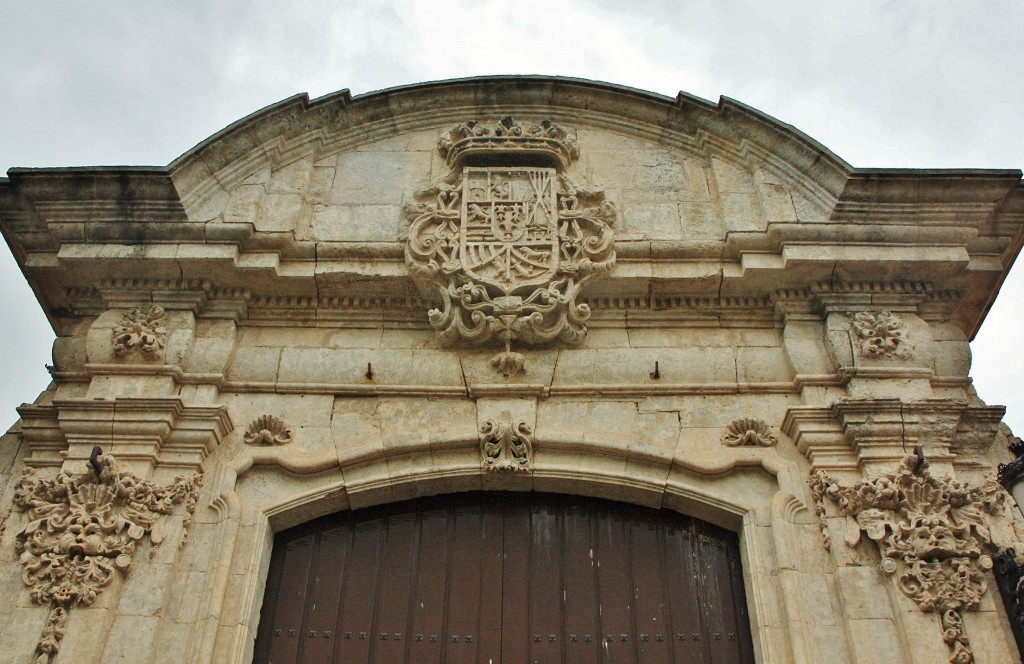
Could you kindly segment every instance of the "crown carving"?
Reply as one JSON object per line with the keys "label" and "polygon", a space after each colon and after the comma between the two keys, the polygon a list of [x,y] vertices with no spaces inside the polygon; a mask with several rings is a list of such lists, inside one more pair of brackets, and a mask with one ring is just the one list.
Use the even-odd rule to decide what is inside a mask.
{"label": "crown carving", "polygon": [[450,166],[460,165],[469,155],[482,156],[485,160],[493,156],[506,157],[510,155],[537,155],[563,169],[567,167],[580,156],[574,137],[562,127],[548,119],[524,127],[507,114],[492,126],[476,120],[471,120],[457,125],[441,136],[439,143],[440,152]]}

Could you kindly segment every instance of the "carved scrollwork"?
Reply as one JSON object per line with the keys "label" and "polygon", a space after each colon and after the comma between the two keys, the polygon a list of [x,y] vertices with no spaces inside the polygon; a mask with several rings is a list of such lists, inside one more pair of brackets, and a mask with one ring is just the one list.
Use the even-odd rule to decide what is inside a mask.
{"label": "carved scrollwork", "polygon": [[928,472],[924,458],[912,455],[905,458],[898,472],[866,480],[854,486],[842,486],[820,470],[812,476],[810,483],[815,499],[820,505],[826,497],[837,505],[839,513],[847,518],[845,540],[851,548],[860,542],[862,532],[879,547],[882,557],[880,567],[884,573],[894,575],[901,591],[916,602],[922,611],[941,613],[945,640],[950,649],[950,662],[973,662],[960,612],[977,608],[987,588],[986,572],[993,567],[993,560],[984,550],[992,544],[987,515],[997,513],[1002,507],[1005,493],[992,481],[981,487],[972,487],[948,478],[934,478]]}
{"label": "carved scrollwork", "polygon": [[291,430],[284,421],[271,415],[262,415],[249,424],[243,436],[245,443],[255,445],[283,445],[292,441],[293,435]]}
{"label": "carved scrollwork", "polygon": [[139,352],[145,357],[156,358],[165,347],[167,338],[166,321],[166,313],[162,307],[153,305],[145,308],[133,308],[123,314],[121,318],[115,325],[112,332],[112,343],[115,354],[120,355],[126,355],[132,352]]}
{"label": "carved scrollwork", "polygon": [[876,312],[867,311],[851,314],[851,324],[862,353],[867,357],[876,358],[909,358],[911,354],[910,346],[907,340],[907,331],[903,322],[888,311],[881,310]]}
{"label": "carved scrollwork", "polygon": [[533,460],[532,435],[531,427],[524,421],[513,422],[509,416],[501,420],[488,419],[480,428],[482,462],[484,469],[490,471],[511,471],[515,472],[530,469]]}
{"label": "carved scrollwork", "polygon": [[728,425],[721,439],[726,446],[739,446],[743,445],[754,446],[773,446],[777,444],[778,440],[771,430],[768,424],[759,419],[747,418],[742,418],[734,421]]}
{"label": "carved scrollwork", "polygon": [[[414,275],[432,285],[441,303],[427,315],[442,342],[453,343],[463,340],[472,343],[504,342],[507,356],[513,342],[539,344],[555,341],[573,345],[585,341],[590,310],[586,304],[576,302],[581,290],[591,280],[611,270],[615,263],[613,230],[619,214],[602,192],[577,183],[562,170],[579,154],[570,132],[546,120],[525,129],[507,116],[492,129],[474,120],[460,125],[441,137],[440,149],[454,170],[404,209],[410,227],[405,252],[406,264]],[[487,153],[490,164],[507,156],[510,166],[462,166],[467,158]],[[536,161],[538,154],[547,154],[551,159]],[[499,369],[512,366],[499,359]]]}
{"label": "carved scrollwork", "polygon": [[28,512],[29,522],[16,536],[15,546],[21,557],[23,577],[33,602],[51,606],[37,649],[39,661],[47,662],[58,652],[70,609],[77,605],[89,606],[116,575],[129,573],[137,542],[148,536],[154,546],[163,539],[152,531],[160,516],[172,514],[178,505],[185,504],[185,526],[196,506],[201,475],[178,479],[170,486],[162,486],[119,471],[113,457],[103,454],[97,458],[99,472],[93,471],[78,475],[62,473],[53,479],[39,479],[32,468],[26,470],[15,491],[14,504],[18,509]]}

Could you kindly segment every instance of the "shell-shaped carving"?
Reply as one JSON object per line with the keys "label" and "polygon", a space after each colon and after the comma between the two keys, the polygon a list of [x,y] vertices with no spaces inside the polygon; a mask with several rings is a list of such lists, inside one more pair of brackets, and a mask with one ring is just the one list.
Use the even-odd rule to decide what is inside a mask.
{"label": "shell-shaped carving", "polygon": [[124,313],[112,330],[112,346],[116,355],[125,355],[133,351],[138,351],[145,357],[157,357],[166,345],[167,335],[165,310],[161,307],[153,305],[146,308],[133,308]]}
{"label": "shell-shaped carving", "polygon": [[757,446],[775,446],[778,441],[776,436],[772,434],[769,426],[761,420],[752,418],[742,418],[734,421],[727,426],[726,431],[721,438],[725,445],[732,446],[750,445]]}
{"label": "shell-shaped carving", "polygon": [[247,444],[260,445],[282,445],[292,441],[292,432],[282,419],[270,415],[263,415],[251,422],[242,437]]}

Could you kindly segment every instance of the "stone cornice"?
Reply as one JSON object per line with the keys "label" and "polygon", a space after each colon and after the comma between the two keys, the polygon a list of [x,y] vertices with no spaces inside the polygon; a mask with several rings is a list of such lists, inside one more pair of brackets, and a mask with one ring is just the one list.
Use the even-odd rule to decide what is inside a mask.
{"label": "stone cornice", "polygon": [[[510,112],[546,116],[582,129],[595,127],[753,168],[782,184],[815,208],[818,222],[771,220],[766,229],[730,230],[719,239],[648,240],[626,234],[615,239],[619,261],[611,276],[582,295],[593,300],[652,296],[656,299],[689,298],[715,292],[724,297],[764,297],[759,285],[771,279],[776,288],[799,289],[821,280],[870,280],[884,263],[890,279],[931,281],[937,291],[957,291],[962,297],[942,313],[972,336],[1024,241],[1024,194],[1018,170],[855,169],[799,131],[736,101],[723,98],[716,104],[684,94],[673,99],[624,87],[565,78],[528,76],[466,79],[403,87],[351,98],[346,90],[314,100],[300,94],[257,112],[214,135],[165,167],[122,167],[11,169],[9,178],[0,178],[0,227],[55,328],[73,308],[65,287],[102,278],[212,280],[222,289],[246,289],[289,296],[415,296],[417,292],[402,262],[402,242],[297,241],[290,232],[256,231],[253,225],[204,216],[205,203],[223,197],[257,169],[284,165],[302,156],[324,156],[405,132],[444,129],[471,116]],[[244,310],[223,314],[244,317]]]}

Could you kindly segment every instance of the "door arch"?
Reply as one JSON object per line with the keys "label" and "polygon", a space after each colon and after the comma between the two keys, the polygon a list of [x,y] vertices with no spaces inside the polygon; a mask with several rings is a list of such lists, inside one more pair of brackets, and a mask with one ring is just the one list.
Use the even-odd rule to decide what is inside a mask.
{"label": "door arch", "polygon": [[736,534],[681,514],[584,497],[551,494],[486,492],[448,495],[334,514],[279,533],[275,540],[254,655],[256,664],[350,662],[582,663],[754,662]]}

